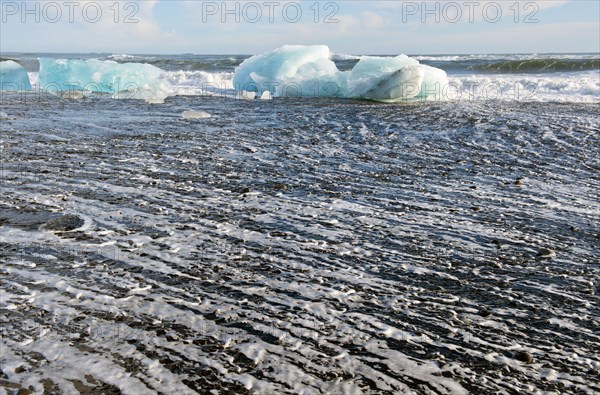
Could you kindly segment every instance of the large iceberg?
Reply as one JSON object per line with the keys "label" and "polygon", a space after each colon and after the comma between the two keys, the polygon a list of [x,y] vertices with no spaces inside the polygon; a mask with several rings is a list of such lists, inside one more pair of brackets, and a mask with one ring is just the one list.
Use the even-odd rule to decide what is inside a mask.
{"label": "large iceberg", "polygon": [[40,58],[39,84],[42,89],[53,92],[76,91],[110,93],[116,98],[135,99],[143,99],[149,102],[161,102],[173,92],[171,84],[165,79],[163,70],[152,65],[137,63],[119,63],[112,61],[68,59],[56,59]]}
{"label": "large iceberg", "polygon": [[420,64],[417,60],[402,55],[395,57],[382,57],[362,56],[351,71],[340,71],[331,59],[331,53],[328,47],[323,45],[306,46],[294,45],[286,45],[272,51],[251,57],[237,67],[233,81],[235,89],[239,91],[254,91],[258,92],[269,91],[275,96],[329,97],[360,98],[389,102],[432,97],[438,97],[448,84],[446,73],[442,70]]}
{"label": "large iceberg", "polygon": [[9,60],[0,62],[0,90],[7,91],[16,91],[31,90],[31,86],[28,74],[25,68],[16,62],[11,60]]}
{"label": "large iceberg", "polygon": [[343,97],[345,91],[346,73],[339,71],[334,63],[330,58],[330,49],[324,45],[305,46],[297,45],[286,45],[270,52],[254,56],[246,60],[236,68],[233,83],[236,91],[255,91],[261,93],[267,90],[274,96],[288,96],[311,97],[318,96]]}

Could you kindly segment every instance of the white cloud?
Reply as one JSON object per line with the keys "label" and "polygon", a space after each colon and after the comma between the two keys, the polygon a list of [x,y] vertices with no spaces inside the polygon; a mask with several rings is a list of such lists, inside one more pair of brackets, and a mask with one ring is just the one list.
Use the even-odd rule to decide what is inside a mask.
{"label": "white cloud", "polygon": [[93,34],[93,36],[103,44],[106,44],[118,42],[132,49],[143,48],[149,44],[160,46],[178,38],[176,34],[172,31],[168,32],[163,32],[153,15],[153,11],[159,0],[104,2],[100,2],[88,0],[81,3],[93,3],[100,4],[104,16],[97,23],[91,23],[84,21],[80,21],[80,26]]}
{"label": "white cloud", "polygon": [[364,11],[360,13],[361,17],[361,21],[364,26],[371,29],[379,29],[383,28],[386,24],[384,17],[378,13],[371,11]]}

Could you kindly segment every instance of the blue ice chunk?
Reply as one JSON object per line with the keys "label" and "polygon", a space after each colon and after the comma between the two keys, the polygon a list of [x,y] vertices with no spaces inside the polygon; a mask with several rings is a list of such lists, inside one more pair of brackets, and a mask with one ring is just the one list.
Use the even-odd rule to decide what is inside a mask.
{"label": "blue ice chunk", "polygon": [[261,92],[268,90],[275,96],[304,96],[360,98],[389,102],[434,97],[440,97],[440,92],[448,83],[446,73],[442,70],[420,64],[417,60],[401,55],[394,57],[383,57],[363,56],[350,72],[340,72],[331,58],[331,53],[328,47],[323,45],[304,46],[298,45],[286,45],[272,51],[249,58],[236,68],[234,79],[234,88],[239,91],[243,90]]}
{"label": "blue ice chunk", "polygon": [[342,96],[346,82],[345,73],[340,72],[332,60],[329,48],[324,45],[303,46],[299,45],[285,45],[272,51],[246,59],[241,65],[236,68],[233,83],[236,91],[254,91],[260,94],[268,89],[273,96],[320,97],[333,97]]}
{"label": "blue ice chunk", "polygon": [[27,91],[32,89],[31,86],[28,74],[25,68],[16,62],[11,60],[0,62],[0,90],[7,91]]}
{"label": "blue ice chunk", "polygon": [[409,99],[418,95],[421,89],[421,85],[423,81],[423,71],[419,66],[419,62],[404,55],[391,58],[383,57],[363,56],[350,72],[348,78],[348,88],[347,97],[362,98],[385,101],[399,99]]}
{"label": "blue ice chunk", "polygon": [[40,58],[39,84],[42,89],[55,92],[68,91],[81,91],[110,93],[116,98],[142,99],[153,102],[160,102],[173,93],[173,89],[169,82],[164,78],[164,71],[152,65],[137,63],[119,63],[112,61],[68,59],[58,59]]}

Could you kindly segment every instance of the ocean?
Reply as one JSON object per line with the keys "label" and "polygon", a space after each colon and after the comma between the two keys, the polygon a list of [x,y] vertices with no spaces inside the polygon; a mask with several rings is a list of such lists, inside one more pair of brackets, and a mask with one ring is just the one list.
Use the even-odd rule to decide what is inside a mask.
{"label": "ocean", "polygon": [[[445,70],[453,87],[451,96],[391,103],[334,97],[275,97],[271,100],[235,100],[234,71],[250,55],[2,54],[26,67],[33,91],[0,93],[1,198],[0,203],[0,395],[26,387],[38,393],[95,393],[376,394],[600,393],[600,312],[598,292],[600,273],[600,60],[599,54],[410,55],[420,63]],[[100,94],[67,97],[39,89],[39,57],[147,63],[160,68],[174,90],[161,105]],[[331,57],[340,71],[349,71],[359,62],[360,56],[336,54]],[[185,119],[185,111],[205,112],[200,119]]]}

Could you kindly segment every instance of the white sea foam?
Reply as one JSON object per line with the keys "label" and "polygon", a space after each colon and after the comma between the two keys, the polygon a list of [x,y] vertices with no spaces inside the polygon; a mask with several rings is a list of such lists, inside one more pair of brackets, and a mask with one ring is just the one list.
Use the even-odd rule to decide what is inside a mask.
{"label": "white sea foam", "polygon": [[[506,101],[535,101],[539,102],[550,101],[558,102],[593,103],[600,101],[600,79],[596,72],[585,72],[583,73],[571,73],[532,75],[508,75],[496,74],[448,75],[449,85],[437,99],[444,100],[478,101],[499,99]],[[172,87],[169,95],[204,96],[221,96],[235,98],[235,92],[233,88],[233,72],[177,71],[165,73],[165,77]],[[39,89],[37,72],[28,72],[33,90]]]}
{"label": "white sea foam", "polygon": [[109,59],[117,61],[130,61],[136,59],[137,57],[133,55],[125,54],[115,54],[108,56],[108,60]]}
{"label": "white sea foam", "polygon": [[530,101],[543,102],[549,101],[562,102],[588,102],[592,103],[600,101],[600,80],[594,72],[553,75],[482,75],[454,76],[449,78],[450,86],[444,98],[452,100],[478,101],[487,100],[520,101],[526,102]]}
{"label": "white sea foam", "polygon": [[196,71],[173,71],[171,72],[165,72],[165,78],[174,88],[172,93],[176,95],[209,95],[222,94],[229,90],[233,90],[233,72],[218,72]]}
{"label": "white sea foam", "polygon": [[476,54],[454,55],[421,55],[411,56],[415,59],[421,61],[441,61],[445,62],[466,61],[487,61],[510,60],[520,60],[543,59],[594,59],[598,58],[598,54]]}
{"label": "white sea foam", "polygon": [[342,54],[333,53],[331,57],[334,61],[353,60],[358,60],[362,57],[358,55]]}

